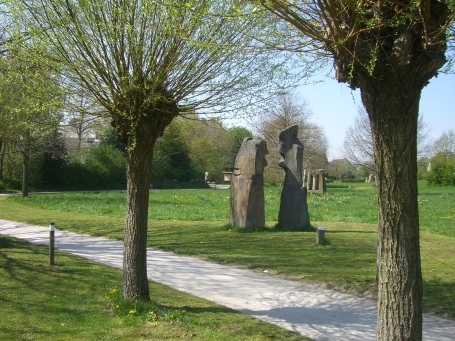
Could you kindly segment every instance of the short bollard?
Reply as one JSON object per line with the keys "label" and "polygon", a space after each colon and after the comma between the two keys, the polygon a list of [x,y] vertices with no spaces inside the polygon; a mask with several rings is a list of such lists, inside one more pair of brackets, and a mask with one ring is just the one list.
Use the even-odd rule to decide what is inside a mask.
{"label": "short bollard", "polygon": [[49,229],[49,251],[50,265],[54,265],[54,258],[55,240],[55,224],[54,222],[50,222]]}
{"label": "short bollard", "polygon": [[325,240],[325,230],[323,226],[318,226],[317,229],[317,244],[319,245],[324,244]]}

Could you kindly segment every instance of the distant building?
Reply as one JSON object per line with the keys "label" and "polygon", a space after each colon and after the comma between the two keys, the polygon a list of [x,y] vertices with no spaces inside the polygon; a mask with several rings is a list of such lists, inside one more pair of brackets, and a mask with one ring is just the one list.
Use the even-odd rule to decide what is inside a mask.
{"label": "distant building", "polygon": [[348,160],[344,158],[345,159],[337,159],[333,160],[325,167],[326,173],[327,176],[333,179],[340,179],[344,178],[346,179],[350,179],[354,177],[356,173],[356,169]]}
{"label": "distant building", "polygon": [[[74,137],[66,137],[64,140],[65,146],[67,151],[75,151],[79,149],[82,149],[98,146],[99,145],[101,141],[95,138],[86,138],[82,139],[79,143],[79,139]],[[78,147],[79,144],[79,148]]]}

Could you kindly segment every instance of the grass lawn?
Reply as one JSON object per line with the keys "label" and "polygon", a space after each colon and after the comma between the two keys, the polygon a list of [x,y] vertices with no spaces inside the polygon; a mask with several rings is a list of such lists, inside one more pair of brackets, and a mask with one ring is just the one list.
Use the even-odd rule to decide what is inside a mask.
{"label": "grass lawn", "polygon": [[[370,184],[336,184],[328,184],[328,193],[324,195],[309,195],[308,201],[311,221],[314,226],[323,225],[326,229],[327,244],[320,246],[315,246],[316,236],[314,231],[289,232],[275,229],[279,203],[279,187],[265,187],[267,229],[261,231],[245,232],[227,225],[229,217],[229,190],[152,190],[150,196],[149,245],[162,249],[198,257],[222,263],[235,264],[299,280],[321,283],[328,287],[371,297],[375,295],[375,273],[377,214],[376,189]],[[454,249],[455,227],[455,187],[427,187],[425,182],[419,182],[422,264],[424,283],[424,310],[448,317],[455,317],[455,253]],[[28,222],[45,226],[51,221],[56,221],[57,228],[122,239],[125,198],[125,193],[107,193],[33,195],[26,199],[18,197],[0,197],[0,218]]]}
{"label": "grass lawn", "polygon": [[240,335],[242,340],[309,340],[299,335],[232,310],[153,282],[150,283],[152,296],[157,300],[148,304],[126,303],[119,299],[120,295],[117,289],[121,284],[121,271],[57,251],[58,267],[48,267],[48,248],[43,246],[32,246],[24,241],[8,237],[0,236],[0,328],[0,340],[27,340],[40,341],[57,340],[61,341],[70,340],[98,341],[107,340],[217,340],[238,341]]}

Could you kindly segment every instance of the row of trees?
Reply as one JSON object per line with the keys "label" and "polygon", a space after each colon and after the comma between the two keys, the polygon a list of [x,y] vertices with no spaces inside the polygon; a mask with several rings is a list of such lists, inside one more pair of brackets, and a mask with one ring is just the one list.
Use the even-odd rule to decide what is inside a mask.
{"label": "row of trees", "polygon": [[[25,182],[36,188],[67,189],[77,189],[81,190],[111,188],[123,188],[127,185],[125,172],[126,162],[125,146],[112,138],[113,131],[110,127],[97,124],[95,129],[84,128],[85,133],[75,136],[75,131],[80,131],[80,126],[91,125],[93,117],[85,113],[78,118],[73,111],[71,119],[77,119],[78,125],[68,125],[61,121],[53,133],[41,135],[39,131],[33,131],[33,135],[37,137],[34,141],[27,141],[29,174],[23,175],[23,158],[18,140],[4,138],[0,151],[0,179],[7,179],[10,184]],[[213,175],[213,180],[222,181],[222,171],[232,170],[236,154],[244,138],[253,134],[244,127],[225,128],[220,120],[199,119],[196,115],[192,120],[176,119],[168,126],[163,135],[157,140],[152,165],[152,181],[176,180],[181,181],[203,178],[206,170]],[[96,133],[98,139],[88,138]],[[86,118],[90,121],[80,121],[81,117]],[[87,140],[95,143],[87,144]]]}
{"label": "row of trees", "polygon": [[252,136],[251,131],[243,127],[236,127],[226,128],[220,119],[199,119],[195,116],[190,118],[179,118],[173,121],[165,130],[163,136],[157,140],[152,165],[152,180],[175,180],[187,181],[191,179],[204,179],[205,172],[209,172],[212,176],[211,181],[223,181],[223,171],[232,171],[236,155],[245,137]]}
{"label": "row of trees", "polygon": [[[42,188],[89,189],[120,188],[126,184],[124,173],[126,148],[124,144],[116,140],[115,131],[102,116],[98,115],[98,108],[80,93],[66,93],[61,104],[53,109],[52,124],[49,129],[44,131],[29,123],[28,130],[36,139],[27,141],[28,156],[27,161],[31,170],[28,175],[22,174],[24,160],[20,158],[20,138],[11,131],[2,135],[4,141],[0,150],[0,177]],[[204,119],[194,114],[174,119],[156,142],[152,164],[152,181],[178,180],[182,181],[203,178],[205,172],[212,173],[212,181],[222,181],[222,171],[233,171],[235,159],[244,138],[254,134],[245,127],[226,128],[220,119]],[[265,174],[266,182],[278,184],[282,179],[282,170],[277,166],[279,158],[276,135],[278,131],[294,124],[300,125],[299,136],[305,147],[304,156],[305,169],[313,169],[324,168],[327,163],[327,153],[328,143],[323,130],[318,126],[310,121],[312,113],[306,101],[301,99],[294,92],[284,92],[268,102],[267,108],[261,117],[256,117],[251,124],[256,127],[255,134],[261,135],[267,140],[269,148],[268,165]],[[88,139],[101,141],[101,146],[86,148]]]}
{"label": "row of trees", "polygon": [[[428,126],[424,121],[423,116],[419,116],[417,130],[417,148],[418,174],[419,178],[428,178],[429,184],[448,185],[453,185],[452,163],[455,153],[455,135],[452,130],[442,133],[440,137],[433,142],[430,138],[430,130]],[[375,173],[375,165],[372,135],[372,132],[367,112],[363,108],[359,108],[357,116],[353,125],[348,128],[342,148],[342,152],[346,160],[350,163],[351,167],[359,168],[363,175],[365,170],[371,173]]]}

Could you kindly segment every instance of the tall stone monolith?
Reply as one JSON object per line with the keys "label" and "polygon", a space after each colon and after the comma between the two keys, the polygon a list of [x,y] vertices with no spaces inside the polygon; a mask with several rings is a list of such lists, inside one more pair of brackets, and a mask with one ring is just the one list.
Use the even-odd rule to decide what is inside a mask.
{"label": "tall stone monolith", "polygon": [[281,158],[279,165],[284,171],[278,220],[279,225],[283,228],[288,229],[299,229],[309,226],[310,222],[307,203],[307,191],[303,184],[302,172],[303,152],[304,148],[298,137],[298,125],[293,125],[278,132],[279,147],[279,151]]}
{"label": "tall stone monolith", "polygon": [[231,180],[231,184],[230,191],[231,195],[230,200],[230,224],[234,226],[246,228],[253,227],[259,227],[261,228],[265,226],[264,198],[264,182],[263,173],[264,169],[267,164],[265,157],[268,153],[266,141],[262,139],[249,137],[244,139],[241,147],[237,155]]}

